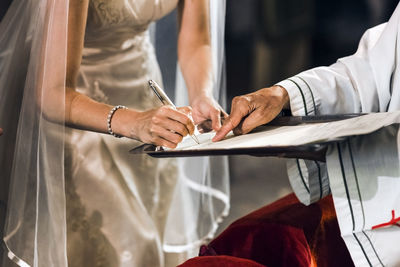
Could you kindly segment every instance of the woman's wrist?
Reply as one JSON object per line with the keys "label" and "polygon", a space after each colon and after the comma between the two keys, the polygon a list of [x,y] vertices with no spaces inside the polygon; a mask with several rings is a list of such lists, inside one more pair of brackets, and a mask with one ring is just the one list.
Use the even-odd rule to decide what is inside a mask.
{"label": "woman's wrist", "polygon": [[192,96],[189,96],[189,104],[191,105],[195,102],[201,99],[208,98],[210,98],[210,95],[204,92],[201,92],[197,94],[193,94]]}
{"label": "woman's wrist", "polygon": [[196,103],[200,101],[204,101],[206,99],[214,99],[212,92],[211,92],[204,90],[199,92],[196,94],[191,95],[193,96],[189,96],[189,105],[192,106]]}
{"label": "woman's wrist", "polygon": [[116,105],[118,106],[114,106],[109,112],[107,118],[107,130],[109,134],[114,136],[115,137],[119,138],[123,136],[118,134],[114,132],[111,126],[111,122],[113,117],[115,113],[116,112],[121,109],[126,109],[128,108],[122,105]]}
{"label": "woman's wrist", "polygon": [[111,125],[112,131],[116,134],[120,136],[137,139],[137,135],[134,129],[132,126],[137,119],[139,112],[131,109],[120,109],[115,111],[112,117],[111,121]]}
{"label": "woman's wrist", "polygon": [[202,99],[207,98],[212,99],[213,97],[213,87],[211,83],[212,82],[207,82],[207,85],[195,88],[188,88],[188,92],[189,102],[191,104],[197,100],[198,99]]}

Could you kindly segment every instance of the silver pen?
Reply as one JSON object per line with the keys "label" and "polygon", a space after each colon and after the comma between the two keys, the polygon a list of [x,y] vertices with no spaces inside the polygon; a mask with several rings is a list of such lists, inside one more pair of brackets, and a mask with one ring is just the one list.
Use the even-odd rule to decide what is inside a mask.
{"label": "silver pen", "polygon": [[[149,80],[148,83],[150,87],[154,92],[163,105],[167,105],[171,106],[174,110],[177,110],[176,106],[173,103],[169,98],[161,87],[153,80]],[[200,143],[196,136],[194,134],[189,136],[198,144],[200,144]]]}

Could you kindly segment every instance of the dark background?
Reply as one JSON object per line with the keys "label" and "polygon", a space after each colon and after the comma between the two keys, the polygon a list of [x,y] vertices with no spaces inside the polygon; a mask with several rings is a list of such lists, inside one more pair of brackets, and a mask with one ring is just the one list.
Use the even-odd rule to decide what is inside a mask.
{"label": "dark background", "polygon": [[356,51],[358,42],[365,30],[375,25],[387,21],[399,1],[385,0],[251,0],[246,1],[234,0],[227,0],[226,47],[228,96],[232,97],[237,94],[242,94],[263,87],[268,86],[308,68],[323,65],[329,65],[335,62],[338,58],[352,54]]}
{"label": "dark background", "polygon": [[13,0],[1,0],[0,5],[0,20],[3,17],[6,12],[8,8],[8,7],[12,1]]}

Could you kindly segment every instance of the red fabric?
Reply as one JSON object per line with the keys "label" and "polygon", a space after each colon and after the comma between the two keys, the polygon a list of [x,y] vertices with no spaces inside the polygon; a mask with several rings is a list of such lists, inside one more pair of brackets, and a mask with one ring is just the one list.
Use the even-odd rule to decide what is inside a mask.
{"label": "red fabric", "polygon": [[[298,201],[293,193],[238,220],[231,225],[207,246],[203,247],[199,256],[228,255],[238,259],[249,259],[269,267],[282,267],[311,266],[328,267],[339,266],[343,267],[354,266],[349,253],[341,237],[331,196],[327,197],[316,203],[306,207]],[[185,265],[180,267],[191,267],[199,265],[192,265],[199,257]],[[236,267],[244,266],[238,261]],[[215,265],[201,265],[205,266],[217,266]],[[207,264],[211,264],[209,260]]]}
{"label": "red fabric", "polygon": [[237,258],[229,256],[203,256],[201,257],[197,257],[189,260],[183,264],[178,266],[179,267],[189,267],[187,266],[194,267],[265,267],[265,266],[250,260],[246,259]]}

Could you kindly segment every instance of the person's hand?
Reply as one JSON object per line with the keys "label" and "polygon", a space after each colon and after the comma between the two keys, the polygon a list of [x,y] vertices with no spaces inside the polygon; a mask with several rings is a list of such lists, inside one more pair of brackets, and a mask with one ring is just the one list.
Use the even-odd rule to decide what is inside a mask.
{"label": "person's hand", "polygon": [[3,131],[0,127],[0,137],[3,133]]}
{"label": "person's hand", "polygon": [[218,103],[212,97],[202,96],[198,96],[191,102],[192,112],[192,116],[195,124],[198,125],[199,132],[207,132],[213,130],[218,131],[221,127],[221,119],[228,117],[226,113]]}
{"label": "person's hand", "polygon": [[281,111],[282,109],[288,105],[289,99],[287,92],[283,87],[277,86],[261,89],[253,93],[241,96],[235,97],[232,102],[231,113],[219,131],[218,131],[213,139],[214,142],[222,140],[232,129],[235,135],[246,134],[256,127],[267,123],[274,119]]}
{"label": "person's hand", "polygon": [[116,129],[121,129],[121,134],[127,137],[140,140],[142,142],[171,148],[175,148],[182,140],[184,136],[194,133],[195,126],[189,115],[191,111],[190,107],[179,108],[176,110],[169,106],[162,106],[162,107],[155,109],[142,112],[138,112],[130,110],[120,110],[115,113],[115,118]]}

